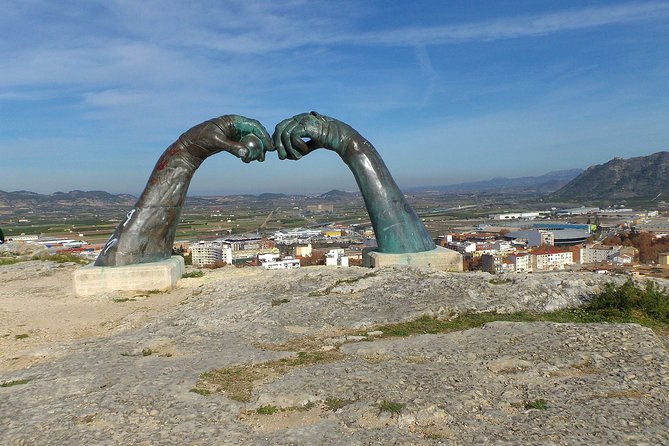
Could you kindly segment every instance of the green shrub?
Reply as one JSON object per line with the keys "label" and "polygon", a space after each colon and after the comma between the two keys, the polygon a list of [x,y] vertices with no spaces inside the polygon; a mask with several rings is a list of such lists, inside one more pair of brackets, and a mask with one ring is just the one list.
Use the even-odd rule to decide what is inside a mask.
{"label": "green shrub", "polygon": [[204,272],[200,270],[192,270],[194,271],[185,272],[182,276],[182,278],[197,278],[202,277],[204,276]]}
{"label": "green shrub", "polygon": [[388,412],[392,415],[399,415],[405,406],[404,404],[391,401],[384,400],[377,405],[379,410],[379,414],[384,412]]}
{"label": "green shrub", "polygon": [[666,291],[653,281],[647,281],[644,287],[637,285],[633,280],[629,280],[619,287],[610,283],[606,285],[604,291],[595,297],[590,303],[583,307],[584,311],[594,313],[609,318],[626,320],[635,316],[647,317],[662,323],[669,323],[669,297]]}

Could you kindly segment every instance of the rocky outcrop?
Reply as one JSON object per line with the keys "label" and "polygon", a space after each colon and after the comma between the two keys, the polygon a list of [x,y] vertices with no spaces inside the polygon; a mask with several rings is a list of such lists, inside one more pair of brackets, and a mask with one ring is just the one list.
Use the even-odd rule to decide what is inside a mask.
{"label": "rocky outcrop", "polygon": [[626,159],[616,157],[604,164],[592,166],[552,195],[553,199],[621,199],[638,197],[647,198],[659,198],[666,199],[669,194],[669,151],[664,151],[645,156]]}
{"label": "rocky outcrop", "polygon": [[[587,273],[567,273],[495,276],[484,273],[446,273],[429,270],[397,267],[377,269],[312,267],[288,271],[226,268],[207,272],[203,278],[181,280],[179,289],[145,298],[144,306],[181,292],[182,301],[138,326],[130,315],[104,337],[51,345],[53,356],[28,368],[0,371],[0,384],[20,383],[0,388],[0,439],[9,444],[248,444],[421,445],[452,444],[667,444],[669,440],[669,358],[665,344],[653,331],[633,324],[574,324],[497,322],[466,331],[379,339],[378,325],[413,320],[425,314],[447,319],[464,312],[544,311],[581,305],[613,278]],[[200,384],[202,372],[225,368],[235,373],[233,382],[244,380],[243,371],[266,370],[262,378],[255,381],[245,402],[213,387],[207,396],[190,391]],[[325,361],[300,361],[299,350],[335,354]],[[21,279],[10,282],[21,293]],[[72,274],[71,269],[47,274]]]}

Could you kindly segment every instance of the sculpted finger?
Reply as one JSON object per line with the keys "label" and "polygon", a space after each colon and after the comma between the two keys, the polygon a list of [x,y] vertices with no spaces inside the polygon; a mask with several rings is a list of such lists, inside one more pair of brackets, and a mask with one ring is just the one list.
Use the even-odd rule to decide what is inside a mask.
{"label": "sculpted finger", "polygon": [[273,144],[272,139],[267,131],[263,125],[259,122],[255,120],[251,120],[252,126],[251,131],[252,129],[252,134],[259,138],[262,143],[263,158],[264,160],[264,152],[273,150]]}
{"label": "sculpted finger", "polygon": [[286,150],[287,155],[289,159],[296,160],[301,159],[302,155],[299,150],[293,147],[292,139],[292,135],[295,131],[296,127],[299,125],[298,122],[293,119],[286,126],[281,134],[281,140],[283,145]]}
{"label": "sculpted finger", "polygon": [[229,139],[224,135],[217,133],[212,136],[212,142],[218,152],[219,151],[223,150],[228,152],[248,163],[253,160],[258,158],[259,153],[263,151],[259,146],[260,142],[257,138],[255,144],[249,144],[249,141],[240,142]]}
{"label": "sculpted finger", "polygon": [[302,138],[308,136],[302,125],[297,125],[293,130],[290,135],[291,143],[292,147],[300,152],[301,155],[305,155],[309,153],[309,149],[306,143]]}
{"label": "sculpted finger", "polygon": [[283,134],[286,127],[291,121],[291,119],[286,119],[277,124],[273,136],[274,149],[278,152],[279,159],[283,160],[287,158],[287,153],[282,141],[281,135]]}

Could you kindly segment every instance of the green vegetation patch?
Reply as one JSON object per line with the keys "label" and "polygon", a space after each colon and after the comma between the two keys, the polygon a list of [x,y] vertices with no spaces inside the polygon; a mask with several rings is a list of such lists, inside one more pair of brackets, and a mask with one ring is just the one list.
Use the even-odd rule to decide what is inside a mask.
{"label": "green vegetation patch", "polygon": [[114,297],[113,302],[119,303],[131,301],[132,302],[136,301],[136,299],[134,298],[122,297],[124,298],[115,298]]}
{"label": "green vegetation patch", "polygon": [[0,258],[0,266],[10,265],[24,261],[24,260],[11,257],[7,257],[5,258]]}
{"label": "green vegetation patch", "polygon": [[377,338],[390,337],[401,337],[419,334],[429,334],[444,333],[480,327],[488,323],[496,321],[529,322],[546,321],[564,323],[635,323],[652,328],[669,331],[669,295],[666,290],[658,286],[656,282],[648,281],[642,287],[629,279],[624,285],[606,284],[603,291],[597,295],[587,304],[574,309],[567,309],[546,313],[521,312],[506,314],[501,314],[493,312],[467,313],[450,320],[442,320],[426,315],[412,321],[385,325],[373,328],[384,333]]}
{"label": "green vegetation patch", "polygon": [[272,405],[266,405],[260,407],[256,409],[256,413],[263,415],[271,415],[280,411],[281,410],[279,407]]}
{"label": "green vegetation patch", "polygon": [[547,401],[543,399],[536,399],[538,400],[529,401],[525,402],[524,407],[524,408],[530,410],[528,409],[546,410],[548,406],[547,405]]}
{"label": "green vegetation patch", "polygon": [[27,379],[19,379],[21,380],[16,380],[5,382],[0,384],[0,387],[4,388],[18,385],[22,385],[26,384],[31,380]]}
{"label": "green vegetation patch", "polygon": [[275,299],[271,301],[271,303],[272,307],[287,303],[291,302],[290,301],[290,299],[282,298],[284,299]]}
{"label": "green vegetation patch", "polygon": [[201,374],[196,388],[206,389],[212,392],[222,393],[232,399],[244,402],[250,401],[254,383],[275,376],[287,374],[293,368],[334,362],[343,358],[343,354],[335,350],[324,352],[320,351],[300,352],[295,356],[257,364],[242,365],[209,371]]}
{"label": "green vegetation patch", "polygon": [[487,281],[490,283],[496,285],[512,283],[513,281],[513,279],[509,278],[494,278]]}
{"label": "green vegetation patch", "polygon": [[353,400],[336,398],[334,397],[328,397],[324,402],[326,408],[334,412],[344,407],[353,403]]}
{"label": "green vegetation patch", "polygon": [[183,273],[182,278],[197,278],[202,277],[204,276],[204,272],[200,270],[194,270],[192,271],[191,271]]}
{"label": "green vegetation patch", "polygon": [[29,337],[29,335],[27,334],[17,334],[19,335],[15,335],[15,339],[18,340],[24,339]]}
{"label": "green vegetation patch", "polygon": [[52,261],[58,263],[74,263],[84,265],[89,264],[90,260],[84,258],[74,254],[66,253],[57,253],[44,257],[35,257],[34,260],[45,260]]}
{"label": "green vegetation patch", "polygon": [[212,393],[210,391],[206,389],[196,388],[192,388],[188,391],[201,395],[202,396],[208,396]]}
{"label": "green vegetation patch", "polygon": [[405,406],[406,405],[401,403],[385,400],[376,405],[379,410],[379,414],[386,412],[392,415],[399,415]]}

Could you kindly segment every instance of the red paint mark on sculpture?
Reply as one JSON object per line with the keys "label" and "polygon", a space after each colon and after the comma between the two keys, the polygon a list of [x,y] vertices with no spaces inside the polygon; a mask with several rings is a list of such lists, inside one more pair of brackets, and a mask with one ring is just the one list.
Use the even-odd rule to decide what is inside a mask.
{"label": "red paint mark on sculpture", "polygon": [[167,159],[161,159],[158,163],[156,167],[156,171],[160,171],[164,169],[166,167],[167,163]]}

